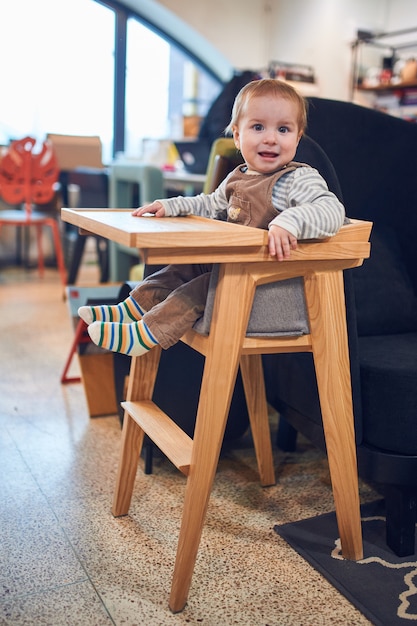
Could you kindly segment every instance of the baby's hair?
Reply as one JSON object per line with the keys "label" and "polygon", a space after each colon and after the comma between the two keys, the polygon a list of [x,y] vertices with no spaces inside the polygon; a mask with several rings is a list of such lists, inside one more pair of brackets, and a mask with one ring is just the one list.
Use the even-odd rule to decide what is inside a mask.
{"label": "baby's hair", "polygon": [[240,116],[249,100],[254,97],[273,96],[291,101],[298,107],[298,115],[297,119],[299,130],[303,134],[307,125],[307,102],[292,86],[287,83],[280,80],[272,79],[261,79],[250,82],[243,87],[237,95],[233,106],[231,120],[225,130],[225,134],[233,134],[233,127],[238,124]]}

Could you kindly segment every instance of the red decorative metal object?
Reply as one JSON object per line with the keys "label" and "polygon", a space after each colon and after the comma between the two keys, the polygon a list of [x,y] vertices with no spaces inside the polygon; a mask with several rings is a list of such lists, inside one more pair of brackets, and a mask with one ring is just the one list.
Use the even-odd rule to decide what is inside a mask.
{"label": "red decorative metal object", "polygon": [[14,141],[0,160],[0,195],[4,201],[12,205],[23,204],[25,209],[0,210],[0,232],[4,226],[25,227],[33,226],[36,228],[38,252],[38,264],[39,274],[43,276],[44,262],[42,246],[42,228],[46,226],[50,227],[52,232],[57,262],[63,284],[67,282],[66,271],[58,224],[57,220],[51,215],[32,209],[32,205],[43,205],[53,200],[59,175],[59,170],[52,144],[48,141],[44,142],[39,153],[32,152],[37,141],[30,137]]}
{"label": "red decorative metal object", "polygon": [[44,142],[39,153],[32,152],[37,140],[28,137],[13,142],[0,162],[0,194],[5,201],[11,204],[25,203],[26,212],[30,209],[31,204],[44,204],[52,200],[54,193],[54,186],[58,179],[59,173],[57,161],[51,145],[48,141]]}

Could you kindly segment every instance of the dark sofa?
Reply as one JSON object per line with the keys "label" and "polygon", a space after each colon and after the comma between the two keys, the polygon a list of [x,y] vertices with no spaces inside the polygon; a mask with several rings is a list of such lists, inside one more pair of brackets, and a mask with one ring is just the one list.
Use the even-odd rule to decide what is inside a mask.
{"label": "dark sofa", "polygon": [[[162,353],[155,387],[154,402],[191,436],[193,435],[204,362],[203,356],[184,344],[180,343]],[[297,160],[314,165],[326,180],[330,189],[341,198],[341,191],[334,168],[320,146],[309,137],[304,137],[300,143],[297,153]],[[233,441],[242,436],[248,428],[249,422],[241,377],[238,375],[225,433],[225,441],[227,445],[233,445]],[[116,396],[119,402],[124,399],[125,379],[130,369],[130,357],[120,354],[114,354]],[[236,158],[224,159],[229,163],[222,163],[218,172],[213,171],[213,176],[218,182],[242,160],[237,153]],[[145,445],[145,471],[149,473],[152,469],[152,445]],[[126,298],[135,283],[127,283],[122,286],[119,296],[120,301]],[[145,276],[157,270],[160,266],[145,266]],[[120,420],[123,421],[123,411],[120,406],[119,413]]]}
{"label": "dark sofa", "polygon": [[[348,298],[348,316],[358,458],[360,476],[374,484],[385,497],[387,526],[387,543],[399,556],[414,554],[415,543],[417,480],[417,246],[415,241],[417,224],[417,126],[382,113],[349,103],[315,98],[310,98],[308,134],[318,142],[330,158],[337,172],[348,216],[373,221],[371,258],[360,268],[346,272],[353,284],[354,300]],[[287,450],[294,449],[298,430],[319,446],[324,445],[314,370],[310,354],[264,357],[268,401],[281,412],[278,445]]]}

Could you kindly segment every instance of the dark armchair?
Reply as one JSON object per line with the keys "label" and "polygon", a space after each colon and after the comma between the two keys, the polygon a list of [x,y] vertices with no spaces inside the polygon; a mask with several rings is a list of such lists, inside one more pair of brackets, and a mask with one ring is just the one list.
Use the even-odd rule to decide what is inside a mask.
{"label": "dark armchair", "polygon": [[[345,102],[311,98],[307,133],[320,144],[333,163],[341,186],[344,201],[348,216],[373,221],[371,258],[360,268],[347,272],[348,283],[353,284],[353,297],[348,297],[348,307],[351,367],[353,379],[359,472],[362,478],[376,485],[385,497],[388,545],[400,556],[413,555],[415,548],[417,481],[417,246],[417,126],[376,111]],[[295,448],[297,430],[318,445],[324,445],[314,369],[309,355],[281,355],[264,359],[268,399],[281,413],[277,445],[287,450]]]}
{"label": "dark armchair", "polygon": [[[168,350],[162,352],[154,394],[155,403],[175,420],[191,437],[193,433],[204,362],[203,356],[183,343],[179,343]],[[234,148],[233,140],[224,138],[214,144],[208,171],[208,180],[204,191],[208,193],[220,183],[224,176],[241,162],[241,156]],[[309,163],[318,169],[333,192],[340,197],[341,193],[335,170],[320,146],[309,137],[304,137],[300,143],[296,159]],[[239,373],[237,380],[225,433],[225,440],[229,445],[244,434],[249,425],[248,416],[241,377]],[[115,353],[114,358],[116,396],[119,404],[124,399],[126,390],[125,379],[129,372],[130,364],[130,357]],[[126,298],[135,283],[125,283],[119,294],[119,300]],[[150,472],[152,467],[151,447],[146,446],[147,453],[145,463],[146,471]],[[159,267],[145,266],[145,275],[149,275]],[[120,406],[119,414],[120,420],[123,421],[123,411]]]}

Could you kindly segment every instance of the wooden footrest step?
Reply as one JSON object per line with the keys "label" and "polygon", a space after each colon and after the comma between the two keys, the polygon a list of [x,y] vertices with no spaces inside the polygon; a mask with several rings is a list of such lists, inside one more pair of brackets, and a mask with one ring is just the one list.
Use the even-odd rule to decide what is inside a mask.
{"label": "wooden footrest step", "polygon": [[149,400],[131,402],[127,401],[122,403],[122,406],[146,434],[182,473],[188,475],[190,464],[193,440],[170,418],[154,403]]}

